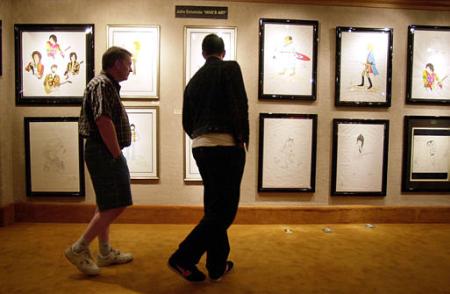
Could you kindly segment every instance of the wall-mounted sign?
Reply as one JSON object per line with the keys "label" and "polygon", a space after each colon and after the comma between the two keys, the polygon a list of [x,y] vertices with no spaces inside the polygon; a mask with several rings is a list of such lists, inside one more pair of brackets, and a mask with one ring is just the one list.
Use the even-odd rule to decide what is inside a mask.
{"label": "wall-mounted sign", "polygon": [[202,18],[223,19],[228,19],[228,7],[222,7],[202,6],[175,6],[175,17],[180,18]]}

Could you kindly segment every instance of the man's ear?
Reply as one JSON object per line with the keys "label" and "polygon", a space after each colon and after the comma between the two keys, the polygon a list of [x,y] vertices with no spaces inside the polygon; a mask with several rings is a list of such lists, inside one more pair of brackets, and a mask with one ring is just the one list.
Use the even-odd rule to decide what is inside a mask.
{"label": "man's ear", "polygon": [[222,59],[226,56],[226,51],[225,49],[221,55]]}
{"label": "man's ear", "polygon": [[202,51],[202,55],[204,58],[205,60],[207,56],[205,51]]}

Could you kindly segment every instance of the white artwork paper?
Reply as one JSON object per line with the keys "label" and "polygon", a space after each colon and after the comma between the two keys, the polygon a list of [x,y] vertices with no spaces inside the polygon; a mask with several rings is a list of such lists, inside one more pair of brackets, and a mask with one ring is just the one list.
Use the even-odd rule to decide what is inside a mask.
{"label": "white artwork paper", "polygon": [[313,27],[308,25],[264,24],[264,68],[263,93],[266,95],[312,95],[313,71]]}
{"label": "white artwork paper", "polygon": [[31,191],[36,192],[71,192],[80,190],[79,149],[78,122],[31,122],[29,127],[30,133],[30,160],[31,182]]}
{"label": "white artwork paper", "polygon": [[450,31],[434,31],[414,30],[414,42],[412,72],[412,82],[411,95],[413,98],[440,99],[450,100]]}
{"label": "white artwork paper", "polygon": [[47,32],[22,32],[22,63],[21,67],[23,78],[23,96],[26,97],[82,97],[86,84],[86,32],[59,32],[49,31]]}
{"label": "white artwork paper", "polygon": [[389,34],[377,32],[351,32],[343,31],[341,34],[341,57],[340,64],[341,68],[340,73],[340,100],[347,102],[386,102],[387,69],[389,40]]}
{"label": "white artwork paper", "polygon": [[157,166],[157,112],[156,108],[128,108],[127,112],[129,119],[131,129],[132,139],[131,145],[123,149],[123,153],[127,160],[128,165],[130,172],[131,179],[158,179]]}
{"label": "white artwork paper", "polygon": [[264,118],[264,136],[263,140],[264,151],[263,155],[262,188],[311,188],[311,172],[313,123],[313,119],[294,119]]}
{"label": "white artwork paper", "polygon": [[340,123],[338,127],[336,184],[336,192],[374,192],[382,191],[383,169],[384,136],[385,126],[378,124],[366,124]]}
{"label": "white artwork paper", "polygon": [[133,72],[129,75],[128,80],[122,82],[120,94],[124,98],[158,98],[158,85],[159,63],[159,27],[155,26],[108,26],[108,47],[115,46],[121,47],[132,53],[132,68]]}
{"label": "white artwork paper", "polygon": [[185,136],[185,180],[188,181],[201,181],[202,179],[197,165],[192,152],[192,141],[186,133]]}

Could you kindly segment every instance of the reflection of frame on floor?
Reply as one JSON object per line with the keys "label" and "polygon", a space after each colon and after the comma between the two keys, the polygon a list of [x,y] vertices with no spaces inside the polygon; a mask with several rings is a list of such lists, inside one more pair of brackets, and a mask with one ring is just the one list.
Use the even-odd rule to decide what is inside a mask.
{"label": "reflection of frame on floor", "polygon": [[435,104],[446,104],[450,103],[450,26],[428,26],[410,25],[408,29],[407,85],[406,86],[406,103],[412,103]]}
{"label": "reflection of frame on floor", "polygon": [[279,114],[260,113],[259,150],[258,191],[263,192],[315,192],[315,187],[316,146],[317,136],[317,115],[313,114]]}
{"label": "reflection of frame on floor", "polygon": [[24,117],[26,164],[26,188],[28,196],[85,196],[83,141],[78,132],[78,117]]}
{"label": "reflection of frame on floor", "polygon": [[18,24],[15,27],[15,56],[16,78],[16,104],[32,104],[41,105],[64,104],[80,104],[87,84],[94,75],[94,24],[77,25],[67,24]]}
{"label": "reflection of frame on floor", "polygon": [[186,26],[184,29],[185,32],[184,41],[185,54],[184,59],[185,68],[184,79],[184,85],[186,85],[199,68],[204,65],[205,61],[204,57],[202,55],[202,50],[201,45],[204,38],[209,34],[214,33],[223,39],[226,53],[224,59],[225,60],[236,60],[236,51],[237,29],[236,27],[226,27],[192,26]]}
{"label": "reflection of frame on floor", "polygon": [[402,192],[432,192],[437,191],[450,192],[450,117],[414,116],[405,116],[404,121],[404,136],[403,161]]}
{"label": "reflection of frame on floor", "polygon": [[158,107],[153,106],[151,107],[126,107],[131,129],[131,145],[123,149],[123,153],[127,160],[131,179],[159,179],[158,172],[159,168],[158,153]]}
{"label": "reflection of frame on floor", "polygon": [[389,120],[333,119],[333,152],[331,194],[336,195],[386,196],[387,173],[389,130]]}
{"label": "reflection of frame on floor", "polygon": [[159,95],[159,26],[139,25],[130,25],[124,26],[120,25],[107,25],[108,39],[108,47],[114,46],[118,46],[126,49],[132,53],[132,66],[133,72],[129,75],[128,80],[121,83],[121,89],[120,93],[122,98],[134,98],[139,100],[146,99],[158,99]]}
{"label": "reflection of frame on floor", "polygon": [[336,27],[336,57],[335,106],[372,106],[389,107],[391,102],[392,60],[393,29],[385,29],[342,27]]}
{"label": "reflection of frame on floor", "polygon": [[192,152],[192,141],[187,134],[184,134],[184,181],[187,182],[202,182],[202,179]]}
{"label": "reflection of frame on floor", "polygon": [[312,21],[295,20],[285,19],[266,19],[262,18],[259,22],[260,37],[259,68],[259,78],[258,97],[261,99],[291,99],[316,100],[317,72],[318,21]]}

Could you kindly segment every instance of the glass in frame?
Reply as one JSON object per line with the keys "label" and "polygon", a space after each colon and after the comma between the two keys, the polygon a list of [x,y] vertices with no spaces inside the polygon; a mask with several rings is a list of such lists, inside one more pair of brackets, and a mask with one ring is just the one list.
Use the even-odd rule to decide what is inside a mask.
{"label": "glass in frame", "polygon": [[393,39],[393,29],[385,28],[370,28],[336,27],[336,68],[335,91],[335,106],[370,106],[389,107],[391,103],[392,63]]}
{"label": "glass in frame", "polygon": [[315,187],[316,150],[317,134],[317,115],[312,114],[260,113],[259,146],[258,192],[315,192]]}
{"label": "glass in frame", "polygon": [[16,24],[14,28],[15,32],[15,56],[16,78],[16,104],[22,105],[80,104],[87,84],[94,77],[94,24]]}
{"label": "glass in frame", "polygon": [[386,196],[387,171],[388,161],[389,129],[389,120],[333,119],[333,153],[332,172],[331,195]]}
{"label": "glass in frame", "polygon": [[259,40],[260,44],[259,61],[259,78],[258,97],[261,99],[291,99],[316,100],[317,76],[317,58],[318,36],[318,21],[314,21],[283,19],[270,19],[262,18],[259,22]]}

